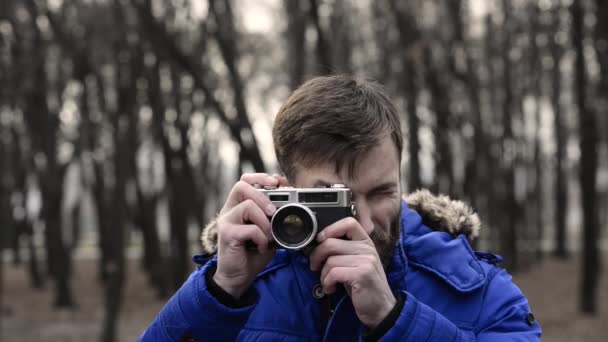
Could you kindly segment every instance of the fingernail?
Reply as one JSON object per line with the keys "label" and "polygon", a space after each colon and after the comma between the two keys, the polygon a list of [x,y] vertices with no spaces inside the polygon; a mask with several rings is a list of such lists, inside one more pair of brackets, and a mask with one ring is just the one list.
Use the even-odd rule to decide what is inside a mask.
{"label": "fingernail", "polygon": [[275,205],[271,204],[270,204],[266,206],[265,210],[268,215],[273,215],[276,210],[276,209]]}

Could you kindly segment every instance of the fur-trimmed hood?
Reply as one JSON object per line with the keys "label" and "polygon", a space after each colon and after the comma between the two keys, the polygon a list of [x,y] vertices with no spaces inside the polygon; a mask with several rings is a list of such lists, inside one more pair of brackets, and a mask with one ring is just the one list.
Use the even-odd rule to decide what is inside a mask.
{"label": "fur-trimmed hood", "polygon": [[470,206],[459,200],[453,200],[445,195],[435,195],[427,190],[418,190],[404,197],[404,199],[410,209],[415,210],[421,216],[423,224],[436,231],[442,231],[450,233],[452,236],[465,235],[469,241],[475,240],[479,235],[481,224],[479,217]]}
{"label": "fur-trimmed hood", "polygon": [[[449,232],[452,236],[465,235],[470,242],[478,237],[481,226],[479,217],[470,206],[459,200],[453,200],[444,195],[435,195],[427,190],[418,190],[403,197],[410,209],[415,210],[421,216],[423,224],[436,231]],[[217,229],[216,220],[212,220],[203,230],[201,236],[201,244],[205,253],[215,253],[217,246]]]}

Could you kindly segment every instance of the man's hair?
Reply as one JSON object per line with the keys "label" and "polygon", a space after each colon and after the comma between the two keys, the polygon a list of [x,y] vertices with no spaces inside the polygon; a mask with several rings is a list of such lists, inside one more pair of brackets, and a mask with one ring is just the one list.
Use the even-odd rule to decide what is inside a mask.
{"label": "man's hair", "polygon": [[280,109],[275,119],[273,129],[273,141],[280,168],[290,182],[293,182],[296,174],[296,166],[310,166],[321,163],[335,162],[336,172],[340,172],[343,167],[348,167],[349,176],[353,176],[357,160],[388,136],[392,139],[400,161],[403,144],[403,140],[398,113],[382,86],[373,80],[347,75],[334,75],[313,78],[294,91]]}

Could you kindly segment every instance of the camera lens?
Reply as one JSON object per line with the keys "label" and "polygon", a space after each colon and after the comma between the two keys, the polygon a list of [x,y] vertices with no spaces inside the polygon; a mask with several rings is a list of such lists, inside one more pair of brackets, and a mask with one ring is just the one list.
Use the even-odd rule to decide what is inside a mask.
{"label": "camera lens", "polygon": [[271,225],[271,230],[274,240],[282,247],[290,249],[299,249],[304,247],[310,243],[315,237],[317,230],[317,225],[315,216],[308,207],[298,204],[290,204],[279,208],[272,218]]}

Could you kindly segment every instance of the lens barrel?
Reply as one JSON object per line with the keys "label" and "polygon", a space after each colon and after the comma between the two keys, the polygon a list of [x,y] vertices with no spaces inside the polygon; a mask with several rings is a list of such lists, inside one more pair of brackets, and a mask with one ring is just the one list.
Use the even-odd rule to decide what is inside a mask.
{"label": "lens barrel", "polygon": [[316,218],[313,212],[306,206],[294,203],[282,206],[274,214],[271,221],[271,233],[276,243],[287,249],[301,249],[308,245],[316,236],[318,227]]}

